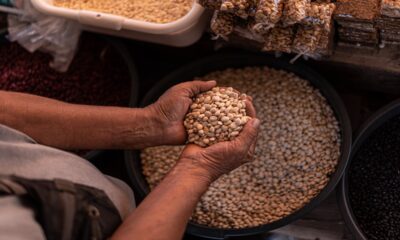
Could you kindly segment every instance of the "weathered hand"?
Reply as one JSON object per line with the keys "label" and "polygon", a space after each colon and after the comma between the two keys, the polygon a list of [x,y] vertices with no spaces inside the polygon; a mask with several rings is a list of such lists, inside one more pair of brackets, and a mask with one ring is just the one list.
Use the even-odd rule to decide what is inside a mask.
{"label": "weathered hand", "polygon": [[159,137],[160,143],[158,144],[167,145],[185,144],[186,136],[186,131],[183,124],[184,118],[189,109],[193,97],[202,92],[207,91],[216,86],[216,81],[189,81],[177,85],[171,88],[162,95],[158,100],[158,101],[148,107],[149,110],[156,120],[161,133]]}
{"label": "weathered hand", "polygon": [[254,154],[256,143],[260,122],[258,119],[254,118],[247,123],[238,137],[231,141],[221,142],[205,148],[203,148],[193,144],[187,145],[180,157],[180,163],[192,168],[199,169],[198,173],[212,182],[222,175],[226,174],[252,159]]}

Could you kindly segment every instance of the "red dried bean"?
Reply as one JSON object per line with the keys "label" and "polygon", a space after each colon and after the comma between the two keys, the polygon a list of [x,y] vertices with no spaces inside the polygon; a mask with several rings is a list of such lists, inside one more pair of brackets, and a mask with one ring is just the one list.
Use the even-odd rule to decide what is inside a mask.
{"label": "red dried bean", "polygon": [[6,43],[0,46],[0,89],[5,90],[23,92],[56,99],[72,103],[95,105],[104,105],[127,106],[129,102],[130,88],[130,81],[129,70],[121,57],[109,43],[93,35],[84,35],[80,44],[80,47],[69,69],[66,73],[59,73],[49,67],[49,63],[52,59],[48,54],[37,52],[31,54],[15,43]]}

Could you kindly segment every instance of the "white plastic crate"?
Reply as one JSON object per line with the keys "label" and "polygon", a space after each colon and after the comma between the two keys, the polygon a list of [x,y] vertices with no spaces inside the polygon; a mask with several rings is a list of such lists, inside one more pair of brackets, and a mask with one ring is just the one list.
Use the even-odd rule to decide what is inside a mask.
{"label": "white plastic crate", "polygon": [[128,18],[122,16],[85,10],[77,10],[53,6],[53,0],[31,0],[34,7],[40,12],[47,15],[62,17],[80,22],[86,30],[134,39],[168,45],[181,47],[190,45],[197,41],[201,36],[205,29],[209,20],[209,16],[201,5],[195,2],[191,10],[183,17],[173,22],[163,24],[147,22]]}

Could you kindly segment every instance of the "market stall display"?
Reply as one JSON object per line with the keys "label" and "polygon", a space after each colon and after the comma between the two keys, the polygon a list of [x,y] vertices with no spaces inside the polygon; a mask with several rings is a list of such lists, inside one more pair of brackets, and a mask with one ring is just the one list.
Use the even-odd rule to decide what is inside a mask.
{"label": "market stall display", "polygon": [[[296,219],[310,209],[326,195],[345,165],[349,145],[347,125],[336,104],[332,105],[334,112],[328,104],[335,100],[326,92],[327,88],[319,85],[317,80],[301,71],[296,73],[307,79],[311,79],[311,83],[291,73],[277,69],[289,69],[296,72],[290,64],[284,64],[278,60],[251,55],[229,56],[221,55],[184,67],[179,71],[172,74],[149,92],[144,101],[145,106],[155,100],[163,90],[177,82],[196,77],[216,79],[220,86],[229,86],[252,97],[262,123],[258,148],[255,161],[245,165],[215,182],[204,196],[197,207],[187,231],[191,234],[206,237],[246,235],[267,231],[284,225]],[[143,196],[148,193],[148,186],[153,189],[176,162],[183,147],[163,147],[143,149],[140,159],[136,152],[127,152],[126,164],[137,193]],[[317,127],[311,135],[303,134],[308,125],[315,123]],[[303,144],[304,149],[297,144],[301,142],[310,142],[307,146]],[[318,155],[319,163],[314,161],[315,157],[309,154]],[[320,86],[321,92],[313,87]],[[314,141],[319,143],[312,147]],[[327,101],[324,96],[330,96]],[[321,109],[316,111],[310,109]]]}
{"label": "market stall display", "polygon": [[399,143],[400,111],[400,102],[396,101],[381,109],[364,124],[355,142],[351,158],[351,162],[342,182],[340,191],[341,195],[341,209],[347,223],[355,237],[364,240],[368,239],[375,240],[387,239],[390,240],[399,239],[400,233],[398,228],[400,213],[398,205],[400,196],[398,190],[400,186],[399,169],[399,153],[398,149]]}
{"label": "market stall display", "polygon": [[[307,0],[267,1],[237,1],[243,3],[240,8],[236,7],[228,1],[220,3],[220,7],[216,7],[217,3],[211,5],[206,1],[199,1],[205,7],[209,7],[215,10],[213,18],[211,22],[211,29],[216,36],[222,36],[224,39],[229,40],[229,34],[236,33],[246,38],[260,42],[264,46],[259,50],[266,51],[293,53],[309,56],[317,58],[323,55],[328,55],[331,51],[329,42],[333,40],[333,31],[332,16],[335,8],[335,4],[329,2],[311,2]],[[229,21],[224,20],[229,16]],[[220,15],[225,12],[225,16]],[[229,9],[227,6],[233,6]],[[219,28],[214,27],[219,25]]]}

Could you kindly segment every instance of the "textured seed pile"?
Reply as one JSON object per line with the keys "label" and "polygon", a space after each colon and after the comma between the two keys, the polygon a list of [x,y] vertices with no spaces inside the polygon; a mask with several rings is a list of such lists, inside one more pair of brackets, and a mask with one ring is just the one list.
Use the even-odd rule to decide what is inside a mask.
{"label": "textured seed pile", "polygon": [[83,10],[88,10],[118,15],[138,20],[157,23],[165,23],[172,22],[181,18],[189,12],[193,4],[193,0],[87,0],[83,1],[79,0],[54,0],[54,6]]}
{"label": "textured seed pile", "polygon": [[349,173],[349,195],[352,208],[358,223],[368,239],[375,240],[396,240],[400,239],[400,158],[400,118],[398,116],[386,123],[380,128],[373,133],[360,149],[352,162]]}
{"label": "textured seed pile", "polygon": [[109,43],[95,35],[85,34],[82,38],[77,54],[72,62],[68,71],[64,73],[57,72],[50,67],[51,56],[40,52],[30,53],[16,43],[5,43],[0,46],[0,89],[3,90],[28,93],[72,103],[91,105],[124,106],[128,106],[130,93],[130,82],[129,71],[123,59],[119,54]]}
{"label": "textured seed pile", "polygon": [[[318,90],[312,87],[308,81],[302,79],[291,73],[264,67],[250,67],[239,69],[230,69],[211,73],[203,79],[216,79],[220,86],[231,86],[241,92],[253,97],[253,101],[257,111],[257,117],[262,120],[254,161],[246,164],[227,175],[223,176],[213,183],[208,190],[202,197],[192,217],[192,221],[204,225],[221,228],[241,228],[252,227],[273,222],[286,216],[301,208],[317,195],[326,185],[336,168],[340,154],[340,135],[338,123],[331,108]],[[182,147],[157,147],[143,150],[141,156],[144,174],[151,188],[155,187],[177,160],[181,151]]]}
{"label": "textured seed pile", "polygon": [[246,108],[245,103],[239,94],[230,87],[226,88],[215,87],[211,90],[200,94],[195,98],[193,103],[190,107],[189,113],[186,115],[184,124],[188,134],[188,142],[197,144],[197,145],[205,147],[219,142],[231,140],[238,136],[243,127],[251,117],[246,117]]}

